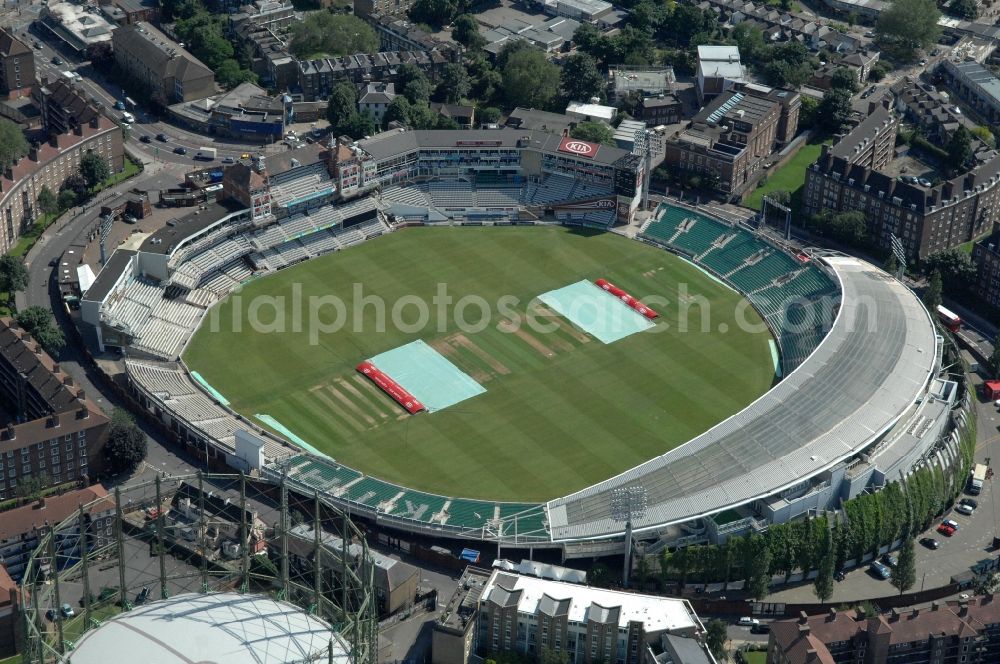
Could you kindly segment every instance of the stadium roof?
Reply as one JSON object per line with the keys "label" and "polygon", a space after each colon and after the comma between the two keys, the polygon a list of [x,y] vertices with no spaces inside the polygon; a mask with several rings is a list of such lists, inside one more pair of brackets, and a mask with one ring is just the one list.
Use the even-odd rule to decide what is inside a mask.
{"label": "stadium roof", "polygon": [[215,664],[285,664],[289,662],[328,661],[327,651],[332,639],[334,663],[349,664],[348,647],[329,625],[292,604],[276,601],[261,595],[245,595],[236,593],[196,594],[190,593],[144,605],[109,620],[100,627],[84,634],[77,643],[72,655],[73,664],[106,664],[112,661],[154,662],[158,664],[189,664],[193,662],[211,662]]}
{"label": "stadium roof", "polygon": [[[451,148],[462,142],[469,143],[473,142],[496,141],[499,148],[517,148],[521,139],[527,139],[527,144],[522,143],[522,147],[558,155],[562,158],[573,158],[572,155],[559,151],[561,137],[547,132],[511,128],[506,127],[501,129],[483,130],[432,130],[388,131],[357,142],[359,146],[377,160],[383,160],[420,149]],[[582,158],[589,162],[610,165],[629,152],[625,150],[602,144],[592,157]]]}
{"label": "stadium roof", "polygon": [[820,345],[796,370],[753,404],[693,440],[609,480],[547,504],[553,540],[600,538],[623,532],[624,524],[611,520],[611,490],[638,484],[646,488],[649,506],[644,517],[633,522],[636,530],[650,529],[683,522],[772,495],[813,476],[858,453],[889,429],[923,392],[936,366],[937,344],[935,328],[925,308],[910,290],[878,269],[857,259],[837,256],[823,259],[841,281],[843,300],[830,332]]}

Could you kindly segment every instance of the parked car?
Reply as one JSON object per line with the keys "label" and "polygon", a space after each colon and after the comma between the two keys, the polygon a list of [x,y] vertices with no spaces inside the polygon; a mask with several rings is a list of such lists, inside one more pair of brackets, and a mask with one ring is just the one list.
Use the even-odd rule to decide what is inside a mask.
{"label": "parked car", "polygon": [[186,148],[182,146],[177,146],[179,147],[174,148],[173,152],[176,154],[181,155],[185,155],[187,154],[187,150]]}
{"label": "parked car", "polygon": [[918,182],[921,186],[930,188],[932,183],[927,179],[925,178],[918,178]]}
{"label": "parked car", "polygon": [[156,140],[157,140],[161,142],[166,142],[169,140],[166,134],[162,133],[160,133],[156,135]]}
{"label": "parked car", "polygon": [[75,616],[75,612],[71,605],[67,603],[63,603],[60,609],[62,616],[66,618],[70,618]]}
{"label": "parked car", "polygon": [[223,158],[221,162],[223,164],[233,164],[235,163],[235,159],[230,156],[226,156],[228,157]]}
{"label": "parked car", "polygon": [[53,65],[54,65],[58,66],[63,64],[63,63],[62,59],[57,56],[54,56],[51,61]]}
{"label": "parked car", "polygon": [[897,558],[887,553],[883,557],[883,562],[891,568],[895,568],[897,566],[898,562]]}
{"label": "parked car", "polygon": [[884,580],[891,578],[891,571],[889,567],[882,563],[876,560],[871,563],[869,570],[873,575]]}
{"label": "parked car", "polygon": [[150,595],[150,589],[148,586],[144,586],[140,591],[136,597],[134,604],[136,606],[140,606],[145,603],[148,599]]}
{"label": "parked car", "polygon": [[970,498],[962,498],[959,502],[959,504],[964,505],[968,505],[974,509],[978,509],[978,501],[974,499]]}
{"label": "parked car", "polygon": [[955,507],[955,511],[961,514],[969,516],[973,515],[975,510],[974,508],[968,505],[964,504],[960,504]]}
{"label": "parked car", "polygon": [[835,575],[834,576],[835,580],[839,582],[845,580],[846,576],[845,572],[841,570],[842,571],[837,571]]}
{"label": "parked car", "polygon": [[953,535],[956,529],[951,527],[946,524],[942,523],[936,528],[937,532],[945,536],[950,537]]}
{"label": "parked car", "polygon": [[143,135],[139,138],[141,142],[146,144],[151,143],[151,137],[147,135]]}
{"label": "parked car", "polygon": [[957,531],[960,527],[958,523],[950,519],[945,519],[941,524],[946,525]]}
{"label": "parked car", "polygon": [[54,609],[50,608],[45,612],[45,618],[51,622],[55,622],[56,618],[56,614]]}
{"label": "parked car", "polygon": [[765,624],[759,624],[755,625],[751,625],[750,632],[754,634],[765,634],[769,633],[769,625]]}
{"label": "parked car", "polygon": [[929,549],[935,550],[939,548],[940,544],[935,538],[925,537],[920,540],[920,544],[924,546]]}
{"label": "parked car", "polygon": [[119,100],[117,101],[116,101],[114,105],[114,109],[120,111],[124,111],[125,109],[125,105],[123,101]]}
{"label": "parked car", "polygon": [[739,626],[745,626],[752,627],[760,624],[759,620],[755,618],[745,616],[740,618],[738,622]]}
{"label": "parked car", "polygon": [[240,159],[243,159],[247,160],[251,159],[251,157],[250,153],[242,153],[240,157]]}

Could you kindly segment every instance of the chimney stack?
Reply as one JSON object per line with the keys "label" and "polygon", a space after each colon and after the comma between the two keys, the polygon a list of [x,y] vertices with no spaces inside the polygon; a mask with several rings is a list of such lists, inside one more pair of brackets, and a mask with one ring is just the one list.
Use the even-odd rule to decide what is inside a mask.
{"label": "chimney stack", "polygon": [[6,440],[14,440],[16,437],[16,430],[13,423],[11,422],[6,425]]}
{"label": "chimney stack", "polygon": [[60,371],[60,366],[58,362],[54,363],[53,364],[52,373],[59,373]]}
{"label": "chimney stack", "polygon": [[901,612],[898,608],[892,608],[891,613],[890,622],[896,622],[900,619]]}
{"label": "chimney stack", "polygon": [[90,127],[95,129],[99,128],[99,117],[96,113],[90,120],[89,125],[90,123]]}
{"label": "chimney stack", "polygon": [[798,632],[800,637],[806,637],[810,635],[811,630],[809,624],[800,624],[798,627]]}
{"label": "chimney stack", "polygon": [[85,390],[81,389],[79,389],[77,393],[77,398],[80,402],[84,402],[86,401],[86,397]]}
{"label": "chimney stack", "polygon": [[48,428],[57,428],[60,426],[59,413],[54,413],[49,416],[47,423]]}
{"label": "chimney stack", "polygon": [[919,609],[915,607],[911,609],[911,617],[916,618],[919,614]]}
{"label": "chimney stack", "polygon": [[33,146],[29,148],[28,156],[30,160],[37,162],[38,160],[38,150],[36,146]]}
{"label": "chimney stack", "polygon": [[837,617],[837,611],[835,607],[830,607],[828,613],[828,621],[835,621]]}
{"label": "chimney stack", "polygon": [[932,611],[935,612],[939,610],[940,608],[940,602],[938,601],[933,601],[931,607]]}
{"label": "chimney stack", "polygon": [[805,611],[800,611],[799,616],[799,624],[807,624],[808,620],[808,616]]}
{"label": "chimney stack", "polygon": [[968,601],[963,601],[959,603],[959,610],[958,615],[961,617],[966,617],[968,614]]}
{"label": "chimney stack", "polygon": [[68,375],[65,375],[63,379],[63,384],[67,386],[73,386],[74,382],[72,376]]}
{"label": "chimney stack", "polygon": [[73,133],[77,136],[82,136],[83,134],[83,129],[81,125],[77,123],[77,124],[74,125],[73,129]]}

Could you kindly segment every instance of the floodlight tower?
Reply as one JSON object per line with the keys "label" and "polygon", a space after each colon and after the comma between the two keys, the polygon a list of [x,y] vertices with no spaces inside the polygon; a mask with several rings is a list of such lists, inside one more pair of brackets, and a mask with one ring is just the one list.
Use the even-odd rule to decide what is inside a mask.
{"label": "floodlight tower", "polygon": [[632,534],[633,520],[642,518],[646,515],[647,503],[647,493],[646,488],[640,485],[615,488],[611,495],[611,517],[618,522],[624,522],[626,527],[624,564],[623,569],[623,587],[628,587],[631,568]]}
{"label": "floodlight tower", "polygon": [[110,231],[115,220],[115,213],[113,211],[101,218],[98,229],[99,233],[100,260],[102,267],[106,262],[106,250],[105,241]]}

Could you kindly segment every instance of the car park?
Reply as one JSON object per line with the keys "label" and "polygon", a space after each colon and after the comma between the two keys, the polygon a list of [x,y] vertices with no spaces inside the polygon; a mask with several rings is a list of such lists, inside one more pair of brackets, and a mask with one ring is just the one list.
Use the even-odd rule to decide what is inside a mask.
{"label": "car park", "polygon": [[955,511],[966,516],[970,516],[974,514],[975,509],[968,505],[960,504],[955,507]]}
{"label": "car park", "polygon": [[185,155],[187,154],[187,150],[184,146],[179,146],[174,148],[173,152],[176,154],[181,155]]}
{"label": "car park", "polygon": [[935,550],[939,548],[940,544],[936,539],[928,537],[920,538],[920,544],[929,549]]}

